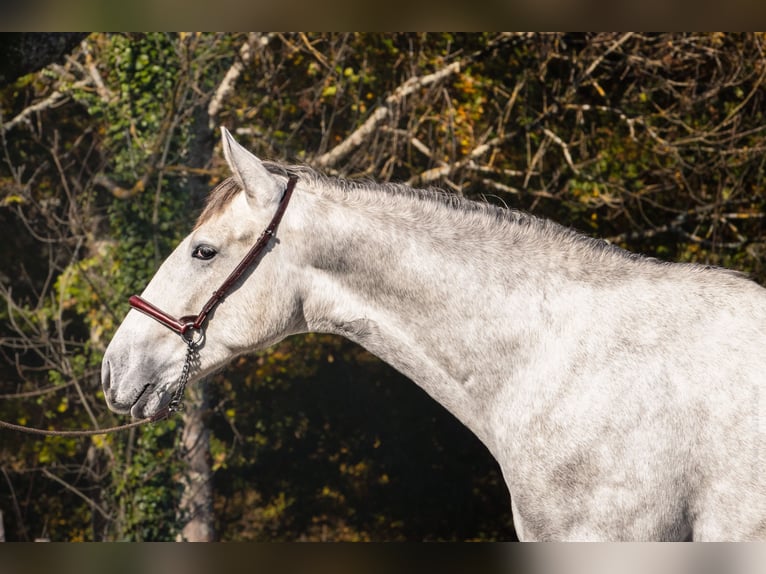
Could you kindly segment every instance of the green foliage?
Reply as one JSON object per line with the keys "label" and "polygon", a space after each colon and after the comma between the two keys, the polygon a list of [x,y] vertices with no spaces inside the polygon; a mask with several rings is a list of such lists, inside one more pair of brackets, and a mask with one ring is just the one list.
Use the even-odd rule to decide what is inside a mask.
{"label": "green foliage", "polygon": [[182,466],[177,453],[179,430],[176,419],[166,422],[142,428],[134,443],[132,438],[126,443],[113,443],[113,453],[122,459],[130,462],[124,466],[120,465],[115,469],[111,494],[111,506],[118,511],[120,518],[117,522],[118,530],[114,535],[115,540],[130,541],[173,541],[179,530],[177,511],[181,493],[181,485],[178,477]]}
{"label": "green foliage", "polygon": [[[108,179],[133,187],[136,192],[130,201],[117,197],[95,195],[86,185],[81,195],[67,198],[71,224],[68,229],[59,228],[44,208],[63,203],[55,194],[62,193],[53,180],[37,187],[37,196],[25,217],[45,233],[73,234],[74,251],[63,241],[62,259],[52,285],[51,296],[12,310],[27,337],[60,337],[67,354],[57,358],[45,372],[50,385],[62,387],[73,381],[85,381],[95,404],[89,408],[104,413],[103,396],[99,389],[98,375],[104,346],[127,310],[127,296],[142,289],[188,225],[194,205],[189,203],[185,177],[159,175],[143,178],[147,174],[155,174],[160,149],[166,159],[175,158],[187,130],[180,129],[167,147],[167,125],[173,112],[181,71],[178,58],[178,39],[167,34],[129,35],[94,36],[92,45],[105,86],[101,94],[65,80],[60,89],[70,91],[74,102],[88,113],[72,131],[82,141],[82,132],[95,135],[92,141],[109,160],[102,172]],[[112,510],[111,524],[100,535],[129,540],[173,540],[177,531],[178,479],[175,422],[100,441],[51,439],[37,441],[14,458],[23,466],[44,465],[63,473],[94,448],[113,461],[109,472],[100,472],[95,492]],[[90,426],[79,395],[69,392],[37,398],[34,410],[16,418],[26,424],[71,428]],[[88,533],[87,524],[77,523],[83,513],[74,513],[72,520],[63,517],[60,527]],[[90,256],[83,257],[77,246],[85,240],[93,241]],[[48,497],[41,498],[38,511],[44,517]],[[34,210],[45,215],[48,220],[33,221]],[[104,425],[114,424],[115,419],[107,414]],[[158,456],[169,461],[157,467]],[[10,195],[9,206],[19,203]],[[96,247],[94,234],[100,236]]]}
{"label": "green foliage", "polygon": [[98,48],[104,61],[101,68],[105,73],[103,80],[112,93],[108,100],[93,90],[78,90],[75,94],[76,100],[84,105],[92,118],[97,121],[105,141],[105,147],[110,157],[110,167],[119,179],[128,181],[142,178],[144,170],[149,168],[147,163],[155,153],[155,139],[159,137],[162,123],[167,121],[167,105],[172,99],[178,76],[180,72],[175,50],[176,44],[170,35],[153,33],[142,35],[110,35],[99,39]]}

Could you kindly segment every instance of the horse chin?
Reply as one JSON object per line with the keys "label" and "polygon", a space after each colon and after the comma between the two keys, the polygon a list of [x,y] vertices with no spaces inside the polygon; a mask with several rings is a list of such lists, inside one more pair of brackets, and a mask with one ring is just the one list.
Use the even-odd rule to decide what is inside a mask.
{"label": "horse chin", "polygon": [[124,407],[115,403],[110,399],[108,395],[106,397],[106,402],[109,410],[116,414],[121,415],[130,414],[130,407]]}

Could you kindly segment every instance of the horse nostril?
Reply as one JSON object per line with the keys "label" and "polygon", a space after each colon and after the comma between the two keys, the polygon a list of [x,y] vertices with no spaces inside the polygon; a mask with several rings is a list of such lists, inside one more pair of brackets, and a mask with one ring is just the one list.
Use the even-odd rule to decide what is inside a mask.
{"label": "horse nostril", "polygon": [[115,394],[111,386],[111,368],[108,359],[105,357],[102,362],[101,373],[101,383],[105,401],[109,409],[116,412],[120,411],[120,410],[116,403],[116,396],[112,396]]}
{"label": "horse nostril", "polygon": [[102,362],[101,371],[101,379],[102,389],[107,397],[110,384],[110,368],[109,364],[108,359],[104,358]]}

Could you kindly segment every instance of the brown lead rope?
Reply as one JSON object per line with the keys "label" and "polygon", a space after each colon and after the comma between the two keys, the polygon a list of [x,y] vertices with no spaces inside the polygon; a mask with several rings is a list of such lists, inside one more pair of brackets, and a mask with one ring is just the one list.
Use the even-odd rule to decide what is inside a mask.
{"label": "brown lead rope", "polygon": [[153,418],[146,418],[136,421],[103,429],[75,430],[52,430],[30,427],[11,423],[0,420],[0,427],[7,428],[11,430],[32,434],[48,436],[88,436],[106,434],[117,432],[158,420]]}
{"label": "brown lead rope", "polygon": [[74,430],[63,430],[43,429],[15,424],[0,420],[0,428],[5,428],[16,431],[31,434],[47,436],[89,436],[113,433],[168,418],[172,413],[183,410],[182,398],[189,378],[191,366],[196,354],[198,342],[188,340],[188,351],[179,381],[179,386],[170,403],[164,408],[151,417],[149,417],[121,425],[100,429]]}
{"label": "brown lead rope", "polygon": [[189,378],[191,364],[195,356],[197,345],[194,341],[187,341],[188,350],[179,383],[179,388],[174,395],[169,405],[164,408],[151,417],[149,417],[121,425],[100,429],[74,430],[63,430],[43,429],[15,424],[0,420],[0,428],[5,428],[16,431],[31,434],[47,436],[89,436],[113,433],[168,418],[172,413],[183,410],[182,397]]}

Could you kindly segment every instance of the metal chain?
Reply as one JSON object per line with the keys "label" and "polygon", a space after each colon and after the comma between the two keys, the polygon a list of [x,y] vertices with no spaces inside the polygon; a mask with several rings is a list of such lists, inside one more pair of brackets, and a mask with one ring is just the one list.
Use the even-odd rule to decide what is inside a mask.
{"label": "metal chain", "polygon": [[200,338],[195,341],[194,337],[190,338],[183,337],[187,343],[187,350],[184,363],[177,387],[167,408],[168,413],[179,412],[184,411],[185,407],[183,403],[183,398],[188,381],[190,377],[193,364],[199,359],[199,349],[202,339],[202,334],[200,331]]}

